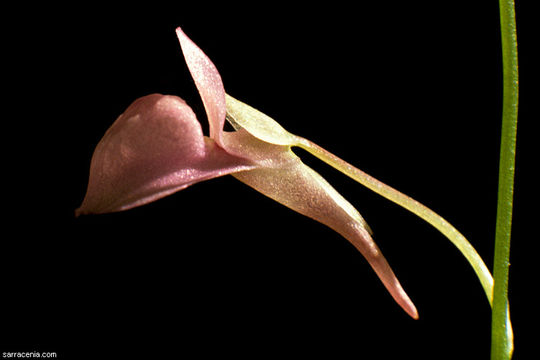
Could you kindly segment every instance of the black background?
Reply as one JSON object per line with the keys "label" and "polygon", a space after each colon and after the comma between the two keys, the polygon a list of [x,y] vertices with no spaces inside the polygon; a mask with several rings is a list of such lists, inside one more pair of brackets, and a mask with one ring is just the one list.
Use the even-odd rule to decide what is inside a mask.
{"label": "black background", "polygon": [[[490,347],[490,308],[474,272],[450,242],[424,222],[299,150],[297,154],[324,176],[362,213],[375,232],[375,239],[419,310],[420,320],[411,320],[393,301],[360,254],[347,241],[329,229],[282,206],[228,176],[204,182],[149,205],[121,213],[74,218],[73,213],[85,194],[90,160],[95,145],[116,117],[137,97],[156,92],[181,96],[193,107],[207,134],[208,127],[202,104],[183,59],[174,31],[180,25],[218,67],[228,93],[273,117],[288,130],[309,139],[435,210],[458,228],[492,267],[502,92],[498,6],[496,0],[464,5],[429,1],[410,2],[392,1],[344,5],[338,2],[303,5],[275,2],[240,5],[142,3],[123,9],[93,5],[19,9],[4,16],[17,18],[16,25],[7,30],[5,77],[13,81],[10,96],[4,97],[4,205],[1,263],[1,351],[56,351],[60,358],[104,357],[128,358],[136,353],[159,359],[228,356],[254,358],[263,356],[308,358],[316,354],[326,358],[438,358],[441,354],[467,359],[488,359]],[[526,208],[533,198],[532,147],[532,34],[528,33],[527,10],[518,2],[521,76],[521,112],[518,148],[510,294],[516,337],[516,359],[526,358],[533,345],[531,283],[534,278],[531,247],[538,233],[526,230]]]}

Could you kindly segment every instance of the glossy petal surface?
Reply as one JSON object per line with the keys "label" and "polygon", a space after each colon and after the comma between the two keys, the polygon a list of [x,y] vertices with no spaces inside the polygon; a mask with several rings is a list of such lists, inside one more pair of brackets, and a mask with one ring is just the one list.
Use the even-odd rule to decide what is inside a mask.
{"label": "glossy petal surface", "polygon": [[200,124],[189,106],[179,97],[154,94],[137,99],[113,124],[96,147],[91,163],[89,184],[86,196],[76,214],[110,212],[124,210],[150,202],[182,189],[197,182],[234,172],[254,168],[249,161],[227,153],[212,140],[203,136]]}

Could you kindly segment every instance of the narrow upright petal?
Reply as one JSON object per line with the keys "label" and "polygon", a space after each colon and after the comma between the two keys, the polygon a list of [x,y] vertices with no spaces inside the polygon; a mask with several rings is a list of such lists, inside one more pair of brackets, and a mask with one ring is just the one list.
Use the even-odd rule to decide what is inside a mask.
{"label": "narrow upright petal", "polygon": [[177,28],[176,32],[188,67],[203,101],[209,122],[210,132],[210,137],[214,139],[221,146],[221,134],[225,120],[226,110],[225,93],[221,77],[217,69],[213,63],[195,43],[185,35],[181,28]]}
{"label": "narrow upright petal", "polygon": [[250,161],[227,153],[212,140],[203,136],[201,127],[190,107],[178,97],[153,94],[138,99],[113,123],[97,146],[91,162],[89,183],[86,196],[76,214],[110,212],[124,210],[153,201],[200,181],[242,170],[254,168]]}

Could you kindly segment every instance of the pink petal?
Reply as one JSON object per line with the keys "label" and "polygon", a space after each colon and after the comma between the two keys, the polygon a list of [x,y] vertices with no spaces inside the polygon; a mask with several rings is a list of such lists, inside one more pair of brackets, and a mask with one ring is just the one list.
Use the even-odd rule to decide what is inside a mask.
{"label": "pink petal", "polygon": [[179,97],[154,94],[137,99],[113,124],[96,147],[91,163],[90,176],[87,193],[81,206],[75,214],[114,212],[127,209],[153,201],[200,181],[242,170],[253,168],[247,160],[230,155],[216,145],[214,141],[203,136],[201,127],[190,107]]}
{"label": "pink petal", "polygon": [[412,318],[419,318],[416,308],[403,289],[389,265],[370,235],[368,228],[363,219],[353,206],[349,203],[317,173],[307,166],[291,151],[290,147],[270,144],[257,139],[243,129],[234,133],[224,133],[223,139],[227,147],[257,162],[261,166],[252,170],[233,174],[233,176],[267,196],[296,211],[328,226],[350,241],[365,257],[396,301]]}
{"label": "pink petal", "polygon": [[226,104],[224,87],[219,72],[213,63],[195,43],[185,35],[181,28],[177,28],[176,33],[178,38],[188,67],[203,101],[209,122],[210,130],[210,137],[214,139],[219,145],[222,145],[221,136],[226,114]]}

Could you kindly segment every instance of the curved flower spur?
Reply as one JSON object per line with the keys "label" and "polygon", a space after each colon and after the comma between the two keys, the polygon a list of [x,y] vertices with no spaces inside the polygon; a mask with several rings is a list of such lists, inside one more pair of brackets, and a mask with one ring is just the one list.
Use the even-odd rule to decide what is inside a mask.
{"label": "curved flower spur", "polygon": [[[330,227],[351,242],[367,260],[397,303],[413,318],[418,318],[418,312],[400,284],[383,255],[371,237],[371,231],[358,211],[346,200],[321,176],[303,163],[291,150],[292,145],[301,147],[362,184],[422,217],[448,236],[448,232],[459,233],[449,224],[430,210],[404,195],[374,179],[306,139],[290,134],[271,118],[226,94],[218,71],[208,57],[178,28],[176,32],[188,67],[203,101],[210,127],[210,137],[203,136],[201,127],[190,107],[179,97],[154,94],[137,99],[111,126],[97,146],[92,158],[87,193],[76,214],[104,213],[125,210],[151,202],[201,181],[229,174],[265,195],[298,212]],[[491,275],[471,245],[461,235],[461,239],[451,239],[473,265],[487,292],[491,290]],[[222,131],[226,118],[237,131],[230,132]]]}

